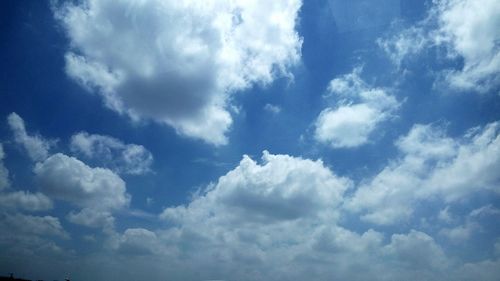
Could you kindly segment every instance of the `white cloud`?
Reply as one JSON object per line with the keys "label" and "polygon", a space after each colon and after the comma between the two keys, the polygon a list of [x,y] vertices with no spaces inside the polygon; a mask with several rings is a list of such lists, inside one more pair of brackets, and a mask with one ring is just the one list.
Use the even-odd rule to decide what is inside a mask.
{"label": "white cloud", "polygon": [[[319,161],[314,161],[282,155],[272,155],[264,153],[262,165],[245,156],[238,166],[221,178],[204,193],[194,198],[188,205],[165,209],[161,217],[172,223],[173,227],[157,231],[156,236],[164,247],[165,259],[177,265],[182,272],[197,272],[199,276],[224,279],[251,280],[331,280],[332,276],[341,280],[372,280],[374,275],[379,280],[443,280],[451,263],[441,248],[428,234],[413,230],[406,234],[394,234],[387,244],[382,233],[370,229],[361,234],[339,226],[339,206],[352,183],[348,180],[335,175]],[[147,248],[146,239],[137,240]],[[190,279],[189,275],[178,278]]]}
{"label": "white cloud", "polygon": [[151,119],[171,125],[180,134],[200,139],[218,145],[228,143],[225,134],[231,125],[232,119],[227,109],[231,94],[248,88],[255,84],[269,84],[279,75],[291,75],[287,69],[299,61],[302,41],[295,29],[298,11],[301,5],[301,0],[257,1],[212,1],[200,3],[196,1],[140,1],[122,2],[89,0],[79,4],[66,3],[54,8],[54,14],[65,29],[71,43],[70,50],[66,55],[66,71],[68,75],[89,89],[96,89],[103,98],[106,106],[118,112],[126,114],[135,119]]}
{"label": "white cloud", "polygon": [[109,232],[114,228],[114,223],[115,219],[109,211],[98,210],[90,208],[85,208],[78,212],[70,212],[67,216],[68,221],[72,223],[95,228],[102,228]]}
{"label": "white cloud", "polygon": [[22,146],[26,151],[30,157],[34,161],[42,161],[48,157],[49,150],[54,143],[54,141],[45,139],[40,136],[36,135],[29,135],[26,130],[24,121],[20,116],[15,113],[11,113],[7,119],[9,126],[12,131],[14,135],[15,142]]}
{"label": "white cloud", "polygon": [[5,158],[5,154],[3,148],[3,146],[0,142],[0,192],[0,209],[8,209],[12,210],[19,209],[31,211],[38,211],[51,209],[53,207],[52,202],[49,198],[41,193],[32,193],[24,191],[18,191],[10,192],[4,189],[10,188],[9,172],[4,165],[3,160]]}
{"label": "white cloud", "polygon": [[[79,212],[72,212],[66,217],[71,222],[92,227],[101,227],[110,231],[104,242],[105,251],[94,256],[100,260],[94,265],[88,263],[84,265],[85,272],[95,272],[96,267],[111,273],[113,269],[122,268],[114,277],[125,280],[139,279],[153,272],[158,275],[154,279],[170,275],[174,280],[329,280],[333,278],[341,280],[372,280],[374,275],[379,280],[456,280],[458,271],[469,274],[491,260],[466,265],[461,259],[450,258],[433,237],[426,233],[416,230],[400,233],[384,233],[369,229],[358,233],[348,228],[347,216],[342,206],[353,186],[350,180],[336,175],[319,160],[315,161],[286,155],[274,155],[264,152],[261,163],[244,156],[239,165],[204,190],[196,194],[188,204],[164,209],[160,217],[166,221],[163,225],[155,225],[160,229],[128,228],[122,234],[114,231],[110,207],[99,209],[85,207]],[[426,159],[453,162],[461,145],[465,146],[486,134],[487,128],[477,129],[459,140],[448,138],[436,128],[424,126],[402,138],[397,143],[402,153]],[[75,164],[78,160],[59,154],[61,165],[72,171],[85,164]],[[40,166],[46,166],[45,170],[58,170],[51,162],[52,157],[35,167],[36,175],[43,170]],[[472,211],[470,216],[476,217],[488,213],[494,213],[494,208],[490,206]],[[56,232],[43,230],[22,230],[21,233],[55,233]],[[485,266],[483,275],[491,275],[494,269]],[[453,150],[444,149],[451,141]],[[57,175],[67,174],[62,167]],[[424,143],[435,148],[430,151]],[[64,199],[74,204],[73,199]],[[393,204],[391,199],[384,204]],[[57,178],[71,178],[66,175]]]}
{"label": "white cloud", "polygon": [[494,215],[499,216],[500,214],[500,209],[498,209],[494,207],[490,204],[490,205],[483,206],[479,208],[473,210],[469,215],[469,217],[474,218],[476,218],[484,216],[490,216]]}
{"label": "white cloud", "polygon": [[0,190],[4,189],[10,186],[9,173],[8,169],[4,166],[4,162],[3,161],[5,158],[5,153],[3,149],[3,146],[0,142]]}
{"label": "white cloud", "polygon": [[392,224],[409,218],[413,213],[416,203],[435,198],[451,203],[461,200],[471,194],[479,191],[500,193],[499,187],[500,177],[497,171],[500,169],[500,138],[499,133],[500,123],[496,122],[489,124],[482,128],[474,128],[462,137],[454,139],[446,137],[442,129],[426,125],[415,125],[407,136],[403,137],[396,143],[401,153],[401,157],[397,160],[392,162],[373,178],[365,181],[345,204],[348,209],[361,213],[364,220],[378,224]]}
{"label": "white cloud", "polygon": [[133,255],[145,255],[158,254],[162,248],[162,245],[158,239],[156,234],[146,229],[140,228],[132,228],[126,230],[120,238],[119,242],[119,246],[118,250],[124,254]]}
{"label": "white cloud", "polygon": [[51,156],[43,162],[37,164],[34,169],[37,182],[43,192],[53,198],[69,202],[77,206],[84,208],[91,208],[99,210],[109,210],[116,209],[128,206],[130,199],[130,195],[126,193],[125,182],[117,175],[108,169],[98,168],[92,168],[74,157],[69,157],[60,153]]}
{"label": "white cloud", "polygon": [[[338,218],[337,207],[341,202],[343,194],[352,184],[349,180],[335,175],[319,160],[315,161],[283,155],[274,155],[264,152],[262,159],[263,163],[259,164],[245,155],[239,165],[194,199],[188,205],[168,208],[161,214],[161,218],[174,223],[175,227],[162,231],[159,235],[170,252],[189,257],[193,267],[199,266],[205,271],[210,271],[210,267],[217,263],[230,265],[215,268],[223,270],[235,270],[239,280],[249,280],[252,273],[262,276],[277,263],[286,271],[286,261],[291,262],[313,233],[317,225],[333,225]],[[254,270],[245,273],[249,266],[260,267],[260,274]],[[204,249],[202,254],[195,250],[201,247]],[[203,261],[212,260],[214,256],[214,262],[207,263]]]}
{"label": "white cloud", "polygon": [[446,237],[451,241],[455,243],[462,243],[471,237],[472,233],[478,228],[478,225],[474,223],[466,223],[466,224],[448,228],[444,228],[439,231],[439,234],[442,235]]}
{"label": "white cloud", "polygon": [[41,193],[32,193],[24,191],[17,191],[13,192],[5,193],[0,193],[0,209],[18,209],[30,211],[40,211],[52,209],[53,205],[52,201],[48,197]]}
{"label": "white cloud", "polygon": [[126,144],[119,140],[108,136],[93,134],[89,134],[85,132],[80,132],[80,133],[73,135],[71,139],[70,147],[73,152],[82,155],[88,159],[99,161],[100,164],[116,172],[120,173],[136,175],[144,174],[150,172],[153,161],[153,156],[144,146],[135,144]]}
{"label": "white cloud", "polygon": [[465,281],[468,280],[472,280],[493,281],[498,280],[498,276],[500,276],[500,260],[485,260],[483,261],[467,263],[462,266],[457,273],[455,280],[461,280]]}
{"label": "white cloud", "polygon": [[379,40],[379,44],[399,66],[406,57],[417,54],[432,46],[444,47],[449,58],[463,58],[463,67],[459,70],[448,69],[444,74],[446,80],[450,85],[459,89],[473,89],[480,92],[485,92],[495,89],[500,83],[500,52],[497,44],[500,39],[500,31],[498,27],[500,23],[500,3],[495,0],[435,0],[430,10],[427,18],[416,25],[391,38]]}
{"label": "white cloud", "polygon": [[315,139],[322,143],[328,144],[334,148],[355,147],[365,144],[369,141],[370,136],[381,123],[391,118],[400,105],[394,97],[387,94],[385,90],[380,88],[370,88],[359,76],[361,69],[356,67],[353,72],[332,80],[328,88],[329,96],[334,95],[340,100],[336,107],[330,107],[323,110],[319,115],[315,123]]}
{"label": "white cloud", "polygon": [[401,268],[408,267],[418,272],[411,277],[417,278],[421,275],[422,280],[426,280],[425,276],[428,271],[441,270],[446,269],[450,262],[439,245],[435,241],[433,238],[426,234],[412,229],[407,235],[397,234],[392,235],[391,242],[385,249],[392,259],[396,259],[392,261],[400,266],[397,266]]}
{"label": "white cloud", "polygon": [[2,230],[1,234],[6,235],[30,235],[53,236],[63,238],[67,238],[69,237],[65,230],[62,227],[58,219],[54,217],[50,216],[34,216],[19,214],[10,214],[2,213],[0,216],[0,220],[2,223]]}
{"label": "white cloud", "polygon": [[168,208],[163,213],[161,217],[174,220],[181,219],[185,216],[206,216],[212,213],[217,214],[230,220],[245,222],[259,222],[264,223],[294,220],[312,216],[329,215],[341,201],[343,192],[351,186],[351,182],[347,179],[335,176],[320,160],[316,161],[292,157],[287,155],[273,155],[264,150],[262,159],[264,164],[260,165],[245,155],[238,167],[219,179],[218,183],[211,187],[206,193],[195,200],[188,207]]}
{"label": "white cloud", "polygon": [[281,111],[281,107],[267,103],[264,107],[264,110],[270,113],[275,114],[279,114]]}
{"label": "white cloud", "polygon": [[[500,214],[500,210],[496,208],[491,205],[488,205],[472,210],[465,218],[463,223],[456,225],[452,227],[445,227],[440,230],[439,234],[447,238],[454,243],[462,243],[467,240],[471,238],[474,233],[479,232],[484,232],[482,225],[480,220],[486,218],[484,217],[499,216]],[[498,218],[492,217],[493,220]]]}

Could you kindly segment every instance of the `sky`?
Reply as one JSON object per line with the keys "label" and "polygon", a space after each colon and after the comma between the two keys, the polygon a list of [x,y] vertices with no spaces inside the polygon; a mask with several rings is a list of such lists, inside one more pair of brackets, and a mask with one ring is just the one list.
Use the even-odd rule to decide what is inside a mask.
{"label": "sky", "polygon": [[498,280],[500,276],[500,27],[500,2],[495,0],[230,0],[124,0],[34,1],[2,1],[0,11],[0,253],[0,275],[49,280],[244,280]]}

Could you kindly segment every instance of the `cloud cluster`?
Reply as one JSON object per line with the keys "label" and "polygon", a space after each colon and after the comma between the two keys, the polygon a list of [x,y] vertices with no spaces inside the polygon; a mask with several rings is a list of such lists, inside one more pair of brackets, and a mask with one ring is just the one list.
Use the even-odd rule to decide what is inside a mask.
{"label": "cloud cluster", "polygon": [[102,228],[108,234],[114,233],[114,212],[129,207],[131,196],[127,193],[125,181],[116,173],[136,175],[143,174],[151,171],[150,167],[153,160],[152,154],[143,146],[134,144],[126,144],[119,140],[108,136],[98,135],[93,135],[83,132],[73,135],[70,144],[70,150],[86,159],[96,162],[105,167],[92,167],[78,159],[61,153],[49,155],[49,149],[54,141],[49,141],[40,136],[29,135],[26,131],[24,121],[17,113],[11,113],[8,118],[8,122],[14,134],[15,144],[25,149],[35,163],[34,171],[36,187],[42,192],[35,192],[11,190],[8,170],[4,167],[3,162],[5,154],[0,143],[0,188],[4,190],[0,194],[0,210],[4,210],[11,215],[16,215],[23,211],[46,211],[53,207],[53,200],[63,201],[78,209],[67,213],[66,218],[69,222],[95,228]]}
{"label": "cloud cluster", "polygon": [[80,155],[87,159],[97,161],[105,167],[109,168],[118,173],[137,175],[144,174],[150,172],[153,161],[153,156],[144,146],[135,144],[126,144],[115,138],[107,136],[94,134],[89,134],[86,132],[81,132],[72,136],[70,146],[71,151]]}
{"label": "cloud cluster", "polygon": [[430,47],[442,47],[446,50],[446,54],[449,59],[463,59],[463,65],[457,69],[446,69],[442,74],[446,82],[454,88],[466,90],[471,89],[480,92],[486,92],[500,86],[500,52],[498,44],[500,33],[498,26],[500,22],[500,2],[493,0],[435,0],[427,18],[418,24],[407,29],[392,37],[379,40],[379,44],[388,54],[393,61],[399,65],[407,58],[420,53]]}
{"label": "cloud cluster", "polygon": [[88,0],[78,4],[67,3],[53,7],[55,16],[64,28],[70,41],[70,49],[66,54],[66,71],[68,75],[90,90],[96,90],[102,97],[107,107],[131,117],[136,120],[145,118],[168,124],[174,128],[179,134],[200,139],[218,145],[228,143],[225,134],[231,125],[232,119],[227,109],[230,95],[256,84],[264,85],[272,82],[277,75],[291,75],[288,68],[299,61],[302,41],[295,29],[297,17],[301,4],[301,0],[257,1],[212,1],[200,3],[193,1],[102,1]]}
{"label": "cloud cluster", "polygon": [[[359,183],[338,175],[321,161],[285,155],[274,155],[264,150],[261,162],[245,156],[235,168],[195,194],[187,204],[165,208],[158,217],[164,222],[153,229],[131,227],[116,231],[114,211],[129,207],[130,195],[126,192],[125,183],[114,171],[103,168],[93,168],[73,157],[58,153],[36,164],[34,170],[37,185],[44,194],[23,192],[5,193],[12,199],[19,196],[34,199],[51,198],[64,201],[78,208],[65,216],[69,222],[97,229],[102,228],[104,237],[93,239],[107,248],[93,257],[92,262],[82,264],[85,273],[112,270],[117,266],[123,269],[113,278],[129,279],[134,276],[158,279],[170,276],[176,280],[298,280],[303,279],[326,280],[372,280],[374,275],[379,280],[463,280],[480,272],[483,280],[495,280],[497,258],[490,256],[478,261],[453,257],[434,237],[444,238],[454,243],[474,239],[484,217],[498,215],[499,210],[490,205],[474,209],[463,217],[452,209],[470,194],[498,194],[500,159],[500,123],[495,122],[482,127],[472,128],[461,137],[453,138],[447,136],[442,128],[434,125],[416,125],[395,143],[401,154],[372,178],[361,179]],[[54,241],[70,237],[57,217],[24,215],[18,211],[42,211],[52,206],[50,199],[46,205],[30,202],[13,207],[6,206],[0,196],[0,222],[9,227],[10,231],[0,231],[0,244],[5,243],[7,252],[34,248],[33,257],[45,250],[52,255],[63,251]],[[409,220],[419,203],[429,199],[441,201],[449,207],[419,219],[442,221],[438,228],[426,228]],[[79,152],[99,154],[109,148],[106,137],[82,134],[91,145],[78,145]],[[359,79],[344,79],[331,82],[337,93],[366,101],[368,97],[359,97],[353,84],[361,83]],[[403,220],[406,226],[396,232],[385,232],[379,225],[389,225]],[[360,227],[352,223],[351,216],[358,217],[373,228]],[[93,136],[99,141],[95,146]]]}
{"label": "cloud cluster", "polygon": [[447,203],[454,202],[479,191],[499,193],[500,174],[496,171],[500,170],[500,123],[495,122],[482,127],[473,128],[462,138],[453,139],[445,136],[443,129],[429,125],[415,125],[408,134],[397,141],[397,146],[401,152],[400,158],[392,162],[373,178],[364,182],[346,204],[347,209],[362,213],[361,219],[377,224],[393,224],[407,219],[412,215],[417,203],[437,198]]}
{"label": "cloud cluster", "polygon": [[353,72],[332,80],[328,88],[328,97],[339,101],[336,106],[327,108],[320,113],[315,122],[315,128],[314,137],[319,142],[327,144],[334,148],[343,148],[356,147],[368,143],[371,135],[378,127],[383,122],[389,119],[399,107],[400,103],[396,99],[381,88],[373,88],[366,84],[360,77],[361,68],[355,68]]}
{"label": "cloud cluster", "polygon": [[[94,228],[101,228],[106,235],[111,236],[115,234],[113,212],[128,207],[132,197],[127,193],[125,182],[114,172],[105,168],[93,168],[76,158],[59,153],[50,155],[49,150],[54,142],[37,135],[27,134],[23,118],[12,112],[7,119],[9,125],[14,135],[14,145],[24,149],[36,164],[33,170],[35,177],[35,187],[42,192],[34,192],[18,190],[11,184],[8,171],[4,164],[5,154],[2,143],[0,146],[0,222],[3,226],[0,232],[0,246],[4,249],[0,257],[2,261],[7,256],[16,257],[6,262],[15,269],[18,264],[32,263],[40,256],[49,259],[66,256],[72,251],[68,249],[63,250],[59,245],[59,241],[70,237],[57,217],[46,215],[29,215],[25,212],[45,212],[53,208],[55,202],[64,201],[76,208],[65,216],[68,222]],[[127,145],[115,138],[81,133],[73,136],[72,149],[90,158],[97,157],[105,157],[104,162],[116,164],[115,168],[125,173],[138,174],[148,171],[152,160],[152,154],[141,145]]]}
{"label": "cloud cluster", "polygon": [[[159,261],[168,267],[175,266],[177,279],[187,280],[212,279],[257,280],[299,280],[303,279],[326,280],[333,278],[344,280],[372,280],[374,275],[379,280],[465,280],[459,274],[471,276],[476,268],[491,265],[484,274],[491,277],[482,280],[493,280],[495,259],[466,263],[452,259],[430,234],[411,228],[406,232],[389,234],[370,229],[358,233],[344,226],[344,204],[351,196],[349,191],[354,188],[352,181],[336,175],[319,160],[315,161],[284,155],[274,155],[264,152],[261,165],[245,155],[237,167],[223,176],[215,183],[196,195],[189,204],[165,209],[160,217],[167,222],[168,227],[154,231],[136,228],[126,230],[119,238],[119,252],[130,258],[151,256],[151,262]],[[470,149],[484,153],[490,152],[487,147],[466,148],[458,149],[451,143],[465,141],[446,138],[439,132],[418,132],[418,128],[398,142],[400,149],[422,157],[443,157],[455,163],[455,150],[465,151]],[[489,127],[466,136],[474,141],[487,138]],[[403,204],[412,202],[399,198],[391,200],[392,191],[384,190],[388,197],[385,205],[391,206],[401,199]],[[353,196],[357,198],[366,187],[360,186]],[[445,236],[452,232],[445,229],[439,233]],[[371,208],[370,202],[358,202]],[[483,176],[475,174],[476,180]],[[477,215],[481,211],[472,211]]]}

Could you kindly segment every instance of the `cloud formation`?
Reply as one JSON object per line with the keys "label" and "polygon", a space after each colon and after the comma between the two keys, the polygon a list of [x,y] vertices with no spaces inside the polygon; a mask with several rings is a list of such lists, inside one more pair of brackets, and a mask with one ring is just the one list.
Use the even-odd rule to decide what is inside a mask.
{"label": "cloud formation", "polygon": [[10,186],[9,173],[8,169],[5,166],[3,161],[5,157],[5,153],[3,147],[3,146],[0,142],[0,190],[2,190]]}
{"label": "cloud formation", "polygon": [[24,121],[19,115],[13,112],[7,118],[8,124],[10,128],[14,135],[14,140],[25,149],[29,156],[33,161],[41,161],[47,158],[49,154],[49,149],[54,145],[54,141],[45,139],[38,135],[30,135],[27,133]]}
{"label": "cloud formation", "polygon": [[[13,233],[21,235],[33,235],[50,236],[54,236],[62,238],[67,238],[68,236],[67,232],[63,229],[58,219],[54,217],[50,216],[35,216],[19,214],[0,214],[0,220],[2,223],[4,230],[8,229],[11,234]],[[2,234],[6,232],[3,230]]]}
{"label": "cloud formation", "polygon": [[321,143],[327,144],[334,148],[345,148],[356,147],[368,143],[371,135],[378,127],[383,122],[387,120],[393,116],[395,111],[399,108],[400,104],[394,97],[390,95],[383,88],[373,88],[366,84],[360,77],[361,68],[355,68],[353,72],[332,80],[329,85],[327,98],[337,100],[336,106],[326,108],[320,113],[315,122],[315,129],[314,136],[317,141]]}
{"label": "cloud formation", "polygon": [[53,8],[55,17],[63,26],[70,41],[70,49],[65,56],[67,74],[88,89],[99,93],[108,107],[135,120],[150,119],[172,126],[179,134],[200,139],[216,145],[227,144],[226,134],[232,123],[232,119],[228,109],[231,94],[248,88],[256,84],[263,85],[269,84],[279,75],[291,76],[288,68],[299,61],[302,41],[295,29],[298,11],[301,5],[301,0],[257,1],[209,1],[202,4],[195,1],[107,1],[88,0],[78,4],[64,3]]}
{"label": "cloud formation", "polygon": [[110,170],[102,168],[92,168],[75,158],[58,153],[49,157],[43,162],[36,164],[34,171],[38,185],[43,192],[53,198],[66,201],[82,208],[88,207],[100,210],[118,209],[129,205],[130,197],[126,192],[125,182],[116,174]]}
{"label": "cloud formation", "polygon": [[153,156],[144,146],[135,144],[126,144],[115,138],[108,136],[93,134],[89,134],[86,132],[81,132],[72,136],[70,146],[71,151],[88,159],[100,162],[98,163],[118,173],[137,175],[145,174],[151,171],[151,166],[153,162]]}
{"label": "cloud formation", "polygon": [[4,193],[0,193],[0,209],[8,209],[13,210],[17,209],[29,211],[42,211],[51,209],[53,206],[52,200],[43,194],[38,192],[36,193],[32,193],[28,191],[13,191],[15,192]]}
{"label": "cloud formation", "polygon": [[102,228],[109,233],[113,229],[114,225],[115,219],[109,211],[92,208],[84,208],[78,212],[70,212],[67,216],[68,221],[72,223],[94,228]]}
{"label": "cloud formation", "polygon": [[402,31],[395,36],[379,40],[379,44],[396,64],[400,65],[408,57],[418,54],[431,47],[444,47],[448,59],[463,59],[463,65],[457,69],[447,69],[442,72],[445,81],[454,88],[465,90],[473,90],[484,93],[494,89],[500,85],[500,52],[498,44],[500,33],[498,27],[500,23],[500,2],[493,0],[433,0],[433,5],[428,14],[427,18],[416,25]]}
{"label": "cloud formation", "polygon": [[[387,234],[370,229],[358,233],[343,226],[343,203],[350,194],[345,192],[353,188],[353,183],[348,179],[337,176],[321,162],[284,155],[274,155],[264,152],[261,165],[245,155],[237,167],[223,176],[215,183],[196,195],[189,204],[165,209],[160,217],[167,221],[167,227],[156,231],[144,229],[128,229],[120,236],[118,250],[130,259],[136,256],[151,257],[151,262],[160,261],[167,269],[173,266],[177,269],[164,274],[174,275],[180,280],[218,279],[257,280],[329,280],[333,277],[342,280],[372,280],[374,275],[379,280],[462,280],[455,272],[471,275],[474,268],[497,261],[485,260],[478,263],[465,263],[451,259],[431,235],[411,228],[407,232]],[[450,156],[444,147],[447,141],[432,139],[432,144],[436,145],[436,150],[423,154],[437,156]],[[484,275],[491,275],[496,271],[489,267]]]}
{"label": "cloud formation", "polygon": [[348,209],[361,213],[361,219],[377,224],[393,224],[410,218],[416,207],[417,203],[437,197],[445,203],[455,202],[469,195],[479,191],[499,193],[500,176],[497,172],[500,168],[500,137],[499,133],[500,125],[497,121],[484,126],[471,129],[463,137],[455,139],[446,137],[442,128],[429,125],[415,125],[406,136],[399,139],[396,144],[401,154],[400,158],[395,161],[391,161],[380,173],[360,186],[346,204]]}

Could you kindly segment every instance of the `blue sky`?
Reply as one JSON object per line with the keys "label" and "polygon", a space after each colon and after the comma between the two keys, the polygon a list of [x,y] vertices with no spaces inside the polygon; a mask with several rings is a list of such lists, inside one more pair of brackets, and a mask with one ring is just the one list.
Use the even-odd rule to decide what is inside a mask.
{"label": "blue sky", "polygon": [[0,194],[0,271],[32,279],[117,280],[497,280],[500,275],[500,120],[500,4],[494,0],[369,0],[191,1],[83,1],[5,1],[0,10]]}

